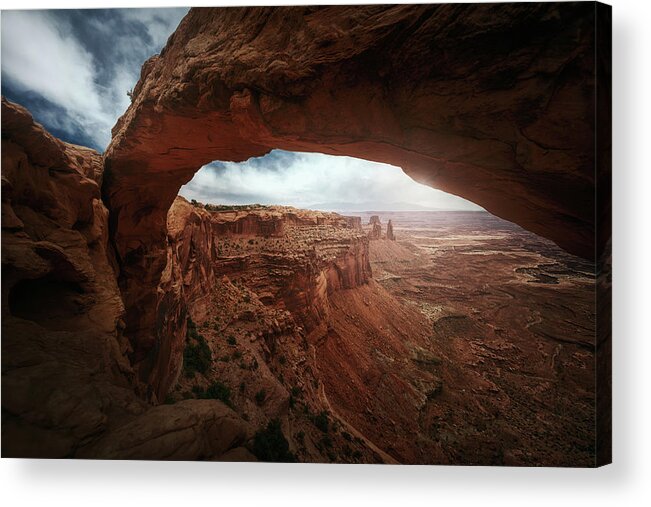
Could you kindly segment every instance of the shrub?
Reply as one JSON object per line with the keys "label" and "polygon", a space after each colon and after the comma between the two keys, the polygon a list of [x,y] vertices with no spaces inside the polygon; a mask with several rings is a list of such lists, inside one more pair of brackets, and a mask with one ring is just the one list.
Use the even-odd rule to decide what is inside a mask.
{"label": "shrub", "polygon": [[208,371],[211,363],[211,351],[204,337],[196,331],[196,327],[192,320],[188,318],[188,339],[183,354],[183,367],[187,377],[192,377],[195,372],[204,373]]}
{"label": "shrub", "polygon": [[215,399],[221,401],[232,408],[231,398],[230,400],[231,393],[230,388],[224,384],[218,381],[213,383],[205,390],[201,387],[197,385],[192,387],[192,391],[198,399]]}
{"label": "shrub", "polygon": [[298,387],[295,386],[291,388],[289,399],[289,404],[290,408],[294,408],[296,403],[296,401],[302,394],[302,390]]}
{"label": "shrub", "polygon": [[296,458],[289,450],[289,444],[282,431],[279,419],[274,419],[269,422],[264,430],[260,430],[255,434],[252,451],[259,460],[269,462],[295,462]]}
{"label": "shrub", "polygon": [[296,386],[293,386],[291,390],[291,395],[296,398],[298,398],[301,396],[302,392],[301,388]]}
{"label": "shrub", "polygon": [[255,400],[258,405],[262,405],[264,402],[266,398],[266,393],[265,389],[260,389],[255,395]]}
{"label": "shrub", "polygon": [[327,435],[326,435],[320,440],[321,445],[327,448],[331,448],[333,445],[332,439]]}
{"label": "shrub", "polygon": [[232,346],[236,345],[237,342],[236,341],[235,337],[231,335],[227,339],[227,343]]}
{"label": "shrub", "polygon": [[328,432],[329,424],[328,416],[326,411],[322,411],[322,412],[315,416],[314,415],[313,421],[314,425],[323,432],[326,433]]}
{"label": "shrub", "polygon": [[205,394],[206,398],[211,399],[216,399],[221,401],[227,405],[232,406],[230,398],[231,394],[230,388],[224,384],[218,381],[216,381],[210,385],[207,389]]}

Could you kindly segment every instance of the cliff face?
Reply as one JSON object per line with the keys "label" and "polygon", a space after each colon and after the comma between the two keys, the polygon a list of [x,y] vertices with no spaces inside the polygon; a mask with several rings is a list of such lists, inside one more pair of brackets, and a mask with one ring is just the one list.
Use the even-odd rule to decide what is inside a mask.
{"label": "cliff face", "polygon": [[291,312],[308,334],[319,327],[327,319],[329,308],[328,295],[337,290],[353,288],[368,282],[371,275],[368,253],[368,243],[362,231],[354,228],[357,223],[334,213],[314,212],[283,207],[272,207],[235,211],[210,211],[193,205],[178,196],[168,214],[168,262],[159,286],[157,308],[159,334],[173,337],[157,346],[156,364],[150,362],[145,355],[140,366],[143,377],[162,398],[177,378],[186,337],[184,330],[187,308],[192,308],[193,319],[205,319],[215,284],[224,277],[238,280],[257,295],[263,303]]}
{"label": "cliff face", "polygon": [[115,273],[108,257],[108,213],[100,199],[102,157],[93,150],[66,144],[54,138],[37,125],[25,109],[2,99],[2,330],[3,412],[3,454],[58,456],[71,455],[80,440],[88,438],[105,429],[108,407],[101,400],[132,384],[134,375],[126,355],[130,347],[122,332],[124,311]]}
{"label": "cliff face", "polygon": [[[200,457],[217,457],[247,439],[248,426],[219,401],[209,401],[198,407],[189,401],[183,418],[169,407],[160,407],[153,411],[147,401],[153,397],[150,387],[140,382],[131,364],[132,351],[129,342],[123,334],[125,313],[109,244],[108,213],[100,198],[102,159],[96,151],[60,142],[45,131],[24,108],[2,99],[2,359],[3,457],[53,457],[160,458],[174,456],[196,459]],[[188,448],[190,435],[197,439]],[[210,435],[210,444],[201,442]]]}
{"label": "cliff face", "polygon": [[[211,211],[177,197],[168,214],[169,261],[159,288],[160,302],[169,311],[169,294],[179,294],[180,319],[191,318],[189,337],[177,332],[169,354],[148,381],[173,401],[204,395],[217,385],[236,412],[256,427],[264,426],[271,417],[280,419],[292,451],[303,461],[336,461],[393,462],[397,459],[413,461],[427,449],[435,452],[436,444],[422,441],[415,448],[413,435],[419,431],[418,414],[438,379],[411,361],[415,346],[428,344],[429,328],[422,314],[404,307],[372,280],[369,256],[369,241],[358,217],[355,221],[336,214],[282,207],[265,207]],[[197,372],[188,361],[187,350],[197,334],[206,342],[211,360],[210,367]],[[318,415],[342,431],[328,433],[326,438],[314,419]],[[391,435],[392,455],[374,445]],[[269,235],[266,224],[274,222],[282,235]],[[234,232],[242,222],[250,225],[240,233]],[[184,319],[175,323],[177,330],[185,327]],[[366,417],[371,403],[374,421]]]}
{"label": "cliff face", "polygon": [[[3,456],[33,457],[254,460],[255,437],[273,418],[289,443],[286,458],[320,462],[531,463],[533,456],[499,452],[506,434],[513,450],[541,438],[550,463],[564,463],[591,439],[559,437],[560,446],[542,434],[531,440],[531,407],[509,402],[539,391],[540,378],[523,371],[531,385],[507,381],[503,392],[468,370],[490,357],[502,365],[502,351],[520,350],[502,342],[502,331],[523,325],[519,313],[499,329],[488,326],[479,314],[476,321],[488,330],[481,334],[466,321],[476,314],[475,302],[469,301],[468,317],[453,312],[440,317],[442,305],[458,300],[452,274],[435,279],[431,252],[418,259],[412,244],[369,240],[359,218],[283,207],[210,211],[178,198],[167,215],[164,269],[156,287],[155,299],[142,309],[155,315],[154,339],[147,348],[138,348],[144,341],[125,338],[125,311],[118,286],[107,211],[100,199],[101,161],[96,152],[57,141],[41,128],[22,107],[3,101],[2,288]],[[593,386],[585,352],[564,355],[577,386]],[[404,291],[398,298],[371,278],[369,248],[383,284]],[[551,420],[568,411],[534,403],[538,416]],[[550,361],[539,353],[538,343],[522,340],[546,371]],[[531,283],[521,283],[530,308],[538,308],[536,298],[527,296]],[[505,283],[519,272],[508,264],[503,266]],[[585,396],[571,388],[560,404]],[[551,340],[552,368],[562,349]],[[481,290],[461,290],[471,299],[490,286],[481,282]],[[471,280],[491,272],[478,264]],[[549,315],[563,323],[563,314],[554,306]],[[434,334],[425,307],[435,316]],[[496,341],[485,352],[486,335]],[[543,320],[546,341],[551,320]],[[593,414],[588,398],[580,406]],[[536,260],[538,255],[525,249],[523,255]],[[483,451],[476,455],[479,434]]]}
{"label": "cliff face", "polygon": [[145,62],[131,105],[115,126],[107,155],[105,197],[112,214],[122,293],[127,309],[127,333],[145,345],[156,340],[149,335],[157,317],[150,309],[166,258],[165,227],[167,212],[179,190],[201,166],[213,160],[240,161],[269,152],[273,148],[352,156],[397,165],[415,180],[472,200],[491,212],[553,240],[572,253],[591,258],[594,254],[594,126],[595,4],[583,3],[560,4],[410,5],[191,9],[160,54]]}

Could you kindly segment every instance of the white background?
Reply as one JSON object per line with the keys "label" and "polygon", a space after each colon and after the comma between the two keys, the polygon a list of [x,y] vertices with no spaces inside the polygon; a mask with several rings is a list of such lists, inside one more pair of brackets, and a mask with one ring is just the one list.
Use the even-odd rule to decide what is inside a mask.
{"label": "white background", "polygon": [[[651,20],[648,0],[613,0],[614,13],[614,122],[613,126],[614,148],[613,178],[614,182],[614,366],[614,464],[600,469],[539,469],[402,466],[293,465],[195,463],[16,460],[0,460],[0,494],[4,505],[35,505],[62,506],[169,505],[214,506],[226,504],[245,505],[380,505],[567,506],[651,505],[650,383],[651,345],[649,306],[651,247],[649,242],[651,189],[649,157],[651,146],[648,124],[651,119],[650,100]],[[45,1],[0,1],[2,8],[178,6],[180,2],[164,1],[111,2],[107,1],[47,2]],[[215,3],[195,1],[194,5],[210,5]],[[263,4],[246,0],[245,5]]]}

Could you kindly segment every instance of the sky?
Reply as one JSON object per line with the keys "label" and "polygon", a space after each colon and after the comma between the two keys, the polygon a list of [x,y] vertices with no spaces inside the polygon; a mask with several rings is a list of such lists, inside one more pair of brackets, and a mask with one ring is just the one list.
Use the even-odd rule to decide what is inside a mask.
{"label": "sky", "polygon": [[399,167],[342,156],[330,156],[325,154],[292,152],[273,150],[269,154],[240,163],[224,162],[214,162],[203,167],[188,184],[181,188],[180,195],[205,203],[236,204],[280,204],[314,209],[361,211],[441,209],[450,210],[480,210],[481,208],[461,198],[418,183],[410,178]]}
{"label": "sky", "polygon": [[56,136],[66,141],[92,147],[103,152],[110,140],[110,130],[130,103],[127,93],[137,83],[143,62],[160,51],[188,9],[112,9],[3,11],[1,24],[2,62],[2,95],[28,108],[34,117]]}
{"label": "sky", "polygon": [[[28,108],[36,120],[54,135],[68,142],[91,147],[103,152],[110,141],[111,129],[130,103],[127,93],[137,82],[142,64],[151,56],[160,51],[187,11],[187,7],[150,9],[113,9],[2,11],[1,31],[2,55],[2,95]],[[353,158],[273,150],[270,154],[241,163],[214,162],[200,169],[190,183],[181,189],[180,195],[206,203],[241,204],[251,203],[288,205],[323,209],[374,210],[409,209],[449,209],[476,210],[481,208],[460,198],[417,183],[404,174],[400,168]]]}

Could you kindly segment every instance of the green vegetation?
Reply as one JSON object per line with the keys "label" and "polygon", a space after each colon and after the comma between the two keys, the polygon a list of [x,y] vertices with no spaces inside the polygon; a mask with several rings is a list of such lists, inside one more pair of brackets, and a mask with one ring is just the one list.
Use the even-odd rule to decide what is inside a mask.
{"label": "green vegetation", "polygon": [[187,324],[188,334],[188,339],[183,354],[183,366],[186,377],[192,377],[197,371],[202,374],[207,372],[212,362],[211,351],[205,339],[197,330],[196,326],[190,317]]}
{"label": "green vegetation", "polygon": [[327,448],[331,448],[333,445],[333,443],[331,437],[327,435],[325,435],[320,441],[321,445],[322,445]]}
{"label": "green vegetation", "polygon": [[295,462],[296,458],[289,450],[289,444],[282,431],[279,419],[274,419],[269,422],[264,430],[260,430],[255,434],[252,452],[259,460],[269,462]]}
{"label": "green vegetation", "polygon": [[221,401],[232,408],[231,395],[231,391],[229,387],[218,381],[211,384],[206,390],[196,385],[192,387],[192,390],[198,399],[215,399]]}
{"label": "green vegetation", "polygon": [[235,346],[237,342],[236,343],[236,339],[234,336],[230,335],[227,339],[227,343],[232,346]]}
{"label": "green vegetation", "polygon": [[295,407],[296,401],[302,395],[302,391],[299,387],[293,386],[290,392],[289,401],[289,407],[293,409]]}
{"label": "green vegetation", "polygon": [[329,428],[329,421],[328,416],[326,411],[322,411],[322,412],[312,418],[313,424],[320,430],[325,433],[327,433]]}
{"label": "green vegetation", "polygon": [[265,389],[260,389],[255,395],[255,400],[258,405],[262,405],[264,402],[266,398],[266,393]]}

